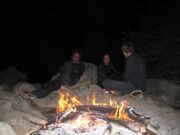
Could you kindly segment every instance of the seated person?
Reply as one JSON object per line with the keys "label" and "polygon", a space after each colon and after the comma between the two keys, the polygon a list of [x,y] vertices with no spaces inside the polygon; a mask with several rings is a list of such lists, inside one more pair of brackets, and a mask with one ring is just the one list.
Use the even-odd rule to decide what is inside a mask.
{"label": "seated person", "polygon": [[84,63],[80,62],[81,56],[81,52],[78,50],[73,50],[72,52],[71,61],[69,62],[65,62],[65,63],[60,73],[60,76],[54,80],[50,82],[43,87],[39,90],[36,90],[32,92],[33,95],[38,98],[42,98],[46,96],[52,92],[53,91],[59,89],[62,85],[66,85],[71,86],[78,82],[81,76],[84,72],[85,71],[85,67]]}
{"label": "seated person", "polygon": [[102,87],[102,84],[103,80],[108,79],[110,79],[117,80],[118,78],[119,73],[118,73],[116,69],[111,62],[110,55],[107,53],[103,55],[103,58],[102,63],[99,64],[98,69],[97,76],[98,80],[98,84]]}
{"label": "seated person", "polygon": [[125,70],[125,71],[123,75],[123,80],[121,81],[116,81],[111,79],[107,79],[103,81],[103,87],[107,89],[113,90],[117,90],[123,95],[131,92],[136,89],[143,90],[144,92],[146,85],[146,69],[144,61],[141,57],[134,52],[134,48],[132,43],[131,42],[127,42],[122,45],[121,49],[126,59]]}

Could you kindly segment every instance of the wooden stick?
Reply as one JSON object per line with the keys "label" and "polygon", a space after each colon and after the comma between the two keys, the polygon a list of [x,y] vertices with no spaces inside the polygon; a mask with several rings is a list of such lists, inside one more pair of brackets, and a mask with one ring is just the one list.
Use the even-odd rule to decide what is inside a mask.
{"label": "wooden stick", "polygon": [[31,130],[27,133],[24,135],[31,135],[41,129],[43,128],[41,127],[39,127]]}

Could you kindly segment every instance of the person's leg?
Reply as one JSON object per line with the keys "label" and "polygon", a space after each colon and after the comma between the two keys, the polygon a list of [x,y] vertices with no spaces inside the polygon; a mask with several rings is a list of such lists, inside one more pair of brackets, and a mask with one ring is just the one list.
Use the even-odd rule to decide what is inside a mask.
{"label": "person's leg", "polygon": [[104,88],[107,89],[112,90],[116,90],[122,93],[122,94],[126,94],[129,93],[135,89],[135,87],[129,82],[123,82],[107,79],[102,82],[104,83],[102,83]]}
{"label": "person's leg", "polygon": [[60,77],[55,80],[51,82],[50,82],[39,90],[33,91],[33,94],[38,98],[42,98],[46,96],[52,92],[53,91],[58,89],[63,85],[71,84],[70,83],[70,73],[72,72],[72,68],[70,63],[68,62],[67,61],[64,65],[62,72]]}
{"label": "person's leg", "polygon": [[38,98],[42,98],[46,96],[52,92],[53,91],[58,89],[63,85],[61,81],[61,78],[57,78],[56,80],[50,82],[41,88],[42,89],[36,90],[32,92],[33,94],[34,95]]}
{"label": "person's leg", "polygon": [[72,66],[70,62],[66,62],[64,65],[63,70],[62,68],[61,78],[61,82],[64,84],[71,84],[71,78],[70,77],[72,73]]}
{"label": "person's leg", "polygon": [[31,93],[36,96],[38,98],[42,98],[46,96],[52,92],[53,91],[59,89],[62,85],[66,85],[71,83],[70,80],[71,82],[70,77],[70,75],[72,71],[72,68],[70,63],[68,62],[67,61],[64,65],[62,72],[60,77],[55,80],[50,82],[39,90],[36,90]]}

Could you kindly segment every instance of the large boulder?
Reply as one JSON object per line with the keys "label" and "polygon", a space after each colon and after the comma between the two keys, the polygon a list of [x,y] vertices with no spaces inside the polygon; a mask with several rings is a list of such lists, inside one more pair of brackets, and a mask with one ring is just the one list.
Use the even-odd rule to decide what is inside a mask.
{"label": "large boulder", "polygon": [[97,82],[97,66],[91,63],[84,62],[85,64],[85,73],[83,74],[87,75],[87,78],[89,78],[91,82],[91,83],[96,84]]}
{"label": "large boulder", "polygon": [[167,104],[177,108],[180,108],[180,85],[174,83],[170,81],[161,79],[150,79],[146,81],[148,82],[147,83],[146,94],[157,96],[163,101]]}
{"label": "large boulder", "polygon": [[[38,123],[43,124],[47,119],[41,112],[41,111],[37,105],[35,103],[31,102],[21,95],[20,95],[22,91],[30,91],[34,89],[34,88],[31,84],[25,83],[19,83],[12,88],[13,87],[4,86],[5,85],[0,86],[0,110],[0,121],[2,121],[10,125],[13,129],[15,133],[19,135],[23,135],[27,133],[28,131],[38,127],[38,128],[41,126],[36,126],[38,125],[33,123]],[[9,91],[8,92],[9,89],[14,89]],[[1,130],[0,133],[1,135]]]}
{"label": "large boulder", "polygon": [[17,91],[15,92],[20,91],[30,91],[28,92],[32,91],[36,90],[36,89],[35,85],[29,84],[31,83],[23,82],[19,82],[21,83],[17,83],[13,88],[13,91]]}
{"label": "large boulder", "polygon": [[97,102],[99,102],[104,103],[109,102],[110,99],[114,99],[115,97],[109,94],[105,93],[105,91],[103,89],[96,85],[92,84],[89,85],[81,85],[74,87],[75,86],[71,87],[62,86],[59,90],[60,91],[53,91],[52,93],[45,97],[40,99],[34,99],[34,102],[37,103],[38,106],[42,107],[46,107],[53,108],[57,107],[59,98],[59,94],[58,92],[62,91],[66,91],[71,95],[76,96],[82,103],[86,104],[87,102],[87,98],[88,96],[91,102],[93,95],[91,94],[95,93]]}
{"label": "large boulder", "polygon": [[23,82],[28,80],[28,78],[25,74],[21,72],[17,69],[13,67],[8,67],[8,68],[1,72],[0,73],[0,84],[14,85],[15,84],[19,82]]}
{"label": "large boulder", "polygon": [[0,135],[16,135],[12,128],[11,129],[11,125],[10,127],[9,125],[5,123],[0,121]]}

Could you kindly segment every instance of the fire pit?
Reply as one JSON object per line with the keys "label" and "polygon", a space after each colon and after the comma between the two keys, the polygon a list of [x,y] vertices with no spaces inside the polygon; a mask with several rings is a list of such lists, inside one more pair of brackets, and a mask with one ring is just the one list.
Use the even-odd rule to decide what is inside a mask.
{"label": "fire pit", "polygon": [[110,100],[106,103],[97,103],[95,93],[92,94],[91,102],[87,97],[87,104],[85,105],[80,102],[77,97],[73,96],[66,92],[60,91],[60,98],[58,103],[57,112],[56,116],[51,118],[50,119],[47,125],[45,125],[40,129],[32,135],[117,135],[153,135],[157,135],[149,130],[148,127],[149,118],[146,117],[135,112],[134,108],[131,107],[125,99],[119,104],[115,101]]}

